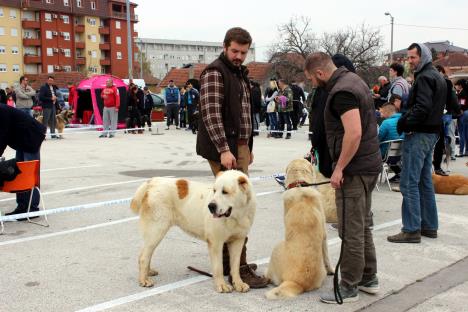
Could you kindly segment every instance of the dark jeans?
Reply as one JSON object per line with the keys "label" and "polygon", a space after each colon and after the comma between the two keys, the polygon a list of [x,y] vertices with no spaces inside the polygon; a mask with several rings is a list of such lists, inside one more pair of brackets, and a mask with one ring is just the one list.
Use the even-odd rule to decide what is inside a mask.
{"label": "dark jeans", "polygon": [[445,134],[444,127],[442,124],[438,139],[437,141],[434,149],[433,160],[433,165],[435,170],[437,170],[441,169],[441,166],[443,155],[445,152]]}
{"label": "dark jeans", "polygon": [[176,127],[179,127],[179,104],[175,103],[168,103],[166,107],[167,121],[167,126],[169,127],[171,124],[173,120]]}
{"label": "dark jeans", "polygon": [[[279,130],[284,132],[285,124],[287,124],[287,131],[291,131],[292,129],[291,119],[290,116],[290,112],[280,112],[279,115]],[[291,136],[291,133],[287,133],[287,136]],[[279,136],[281,136],[284,134],[280,133]]]}
{"label": "dark jeans", "polygon": [[53,105],[52,108],[44,108],[43,111],[43,122],[42,122],[45,127],[49,126],[51,135],[53,137],[55,136],[56,118],[56,112],[55,105]]}
{"label": "dark jeans", "polygon": [[436,143],[438,135],[430,133],[406,133],[402,147],[402,171],[400,177],[400,190],[403,197],[402,206],[402,214],[403,232],[412,232],[422,230],[420,229],[434,230],[438,230],[438,216],[434,190],[432,179],[432,159],[434,147]]}
{"label": "dark jeans", "polygon": [[196,122],[197,122],[194,117],[194,113],[196,110],[196,105],[190,104],[192,105],[188,105],[187,108],[188,117],[189,127],[190,129],[194,129],[196,130],[198,128]]}
{"label": "dark jeans", "polygon": [[134,127],[140,128],[142,127],[141,122],[141,115],[139,110],[135,108],[130,106],[129,108],[128,106],[128,111],[127,128],[136,128]]}
{"label": "dark jeans", "polygon": [[150,129],[152,125],[151,120],[151,110],[145,110],[141,112],[141,123],[143,128],[145,126],[145,122],[147,124]]}
{"label": "dark jeans", "polygon": [[[17,206],[16,210],[19,214],[27,211],[28,206],[30,198],[31,191],[27,191],[16,194],[17,202]],[[18,150],[16,152],[16,160],[21,161],[40,160],[40,152],[33,153],[29,153]],[[33,194],[30,211],[37,211],[39,206],[40,197],[38,192],[35,188]]]}
{"label": "dark jeans", "polygon": [[187,112],[185,108],[181,108],[179,111],[179,125],[181,128],[185,128],[187,124]]}
{"label": "dark jeans", "polygon": [[336,200],[339,230],[344,244],[341,266],[341,280],[344,285],[354,287],[362,280],[369,280],[377,271],[377,263],[375,250],[372,233],[370,227],[372,224],[372,214],[371,209],[372,193],[379,176],[364,176],[360,175],[350,176],[345,175],[342,187],[344,192],[345,212],[345,217],[344,221],[345,227],[344,238],[343,235],[343,221],[342,217],[343,205],[343,199],[342,190],[336,190]]}

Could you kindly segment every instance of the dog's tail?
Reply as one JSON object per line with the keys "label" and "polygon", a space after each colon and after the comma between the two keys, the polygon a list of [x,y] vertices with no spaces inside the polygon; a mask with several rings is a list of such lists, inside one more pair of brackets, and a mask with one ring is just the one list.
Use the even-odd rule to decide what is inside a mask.
{"label": "dog's tail", "polygon": [[145,198],[147,195],[147,191],[149,183],[150,182],[144,182],[144,183],[140,185],[135,194],[131,202],[130,207],[132,211],[136,214],[138,214]]}
{"label": "dog's tail", "polygon": [[304,292],[304,288],[300,285],[293,281],[284,281],[277,287],[265,293],[266,298],[269,299],[279,299],[290,298],[295,297]]}

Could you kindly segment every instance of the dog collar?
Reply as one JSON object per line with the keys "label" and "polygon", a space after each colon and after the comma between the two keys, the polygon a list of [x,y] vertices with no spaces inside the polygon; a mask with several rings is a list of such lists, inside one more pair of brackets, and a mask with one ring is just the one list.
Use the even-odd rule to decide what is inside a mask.
{"label": "dog collar", "polygon": [[329,184],[330,182],[331,181],[326,181],[315,183],[308,183],[304,181],[297,181],[288,185],[286,189],[288,190],[292,188],[301,187],[306,187],[317,186],[325,184]]}

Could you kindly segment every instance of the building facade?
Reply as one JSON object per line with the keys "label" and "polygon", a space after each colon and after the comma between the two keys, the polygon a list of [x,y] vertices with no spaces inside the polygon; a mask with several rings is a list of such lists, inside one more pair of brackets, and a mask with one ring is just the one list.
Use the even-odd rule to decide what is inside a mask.
{"label": "building facade", "polygon": [[[171,69],[183,67],[190,64],[209,64],[217,58],[223,50],[223,42],[217,42],[190,41],[180,40],[152,39],[141,38],[137,38],[136,43],[142,54],[141,56],[149,63],[153,76],[157,78],[162,79],[166,76]],[[253,44],[250,49],[248,56],[245,63],[255,61],[255,45]]]}
{"label": "building facade", "polygon": [[[109,73],[124,78],[128,77],[128,68],[126,6],[126,0],[0,0],[0,78],[0,85],[10,85],[17,82],[21,75],[66,72],[76,71],[89,75],[101,73]],[[132,40],[137,34],[134,29],[134,25],[139,21],[135,11],[137,4],[131,3],[130,9]],[[139,64],[134,62],[133,72],[139,72]],[[137,54],[137,48],[133,41],[132,45],[133,55]]]}

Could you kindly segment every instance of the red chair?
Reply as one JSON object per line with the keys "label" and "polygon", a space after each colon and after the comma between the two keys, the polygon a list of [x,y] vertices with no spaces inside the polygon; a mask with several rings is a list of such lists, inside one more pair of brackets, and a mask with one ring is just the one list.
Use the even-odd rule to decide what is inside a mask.
{"label": "red chair", "polygon": [[[0,191],[12,193],[16,193],[28,191],[31,191],[31,195],[29,201],[27,212],[28,213],[27,218],[28,222],[39,225],[47,227],[49,226],[44,203],[39,187],[40,187],[40,160],[35,160],[31,161],[18,162],[17,164],[21,172],[13,181],[5,181],[3,187],[0,188]],[[31,206],[33,193],[36,188],[39,193],[41,202],[42,209],[44,212],[44,217],[46,224],[42,224],[37,222],[31,221],[29,214]],[[4,230],[3,220],[0,217],[1,227],[1,234],[3,234]]]}

